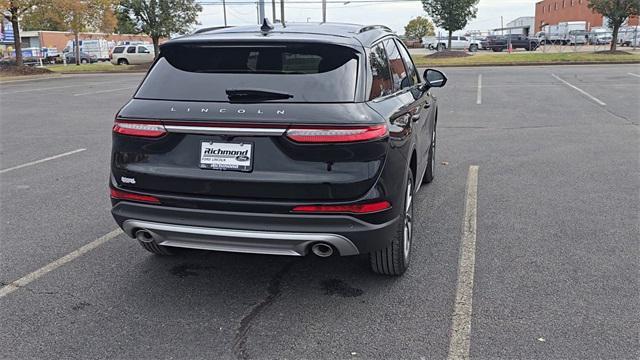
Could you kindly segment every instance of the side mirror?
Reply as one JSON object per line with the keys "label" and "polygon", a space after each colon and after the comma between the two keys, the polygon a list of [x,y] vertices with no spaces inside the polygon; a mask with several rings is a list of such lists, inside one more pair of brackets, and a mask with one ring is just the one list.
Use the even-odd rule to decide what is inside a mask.
{"label": "side mirror", "polygon": [[437,88],[445,86],[447,79],[446,75],[440,71],[432,69],[428,69],[424,71],[423,77],[427,88]]}

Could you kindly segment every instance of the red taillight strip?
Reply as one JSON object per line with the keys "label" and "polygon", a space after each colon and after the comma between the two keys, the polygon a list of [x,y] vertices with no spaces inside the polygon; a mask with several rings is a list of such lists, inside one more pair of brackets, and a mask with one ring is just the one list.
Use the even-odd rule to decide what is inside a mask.
{"label": "red taillight strip", "polygon": [[285,135],[290,139],[296,142],[305,143],[346,143],[353,142],[368,141],[382,138],[388,136],[388,128],[384,125],[373,125],[375,126],[357,127],[301,127],[295,126],[288,129]]}
{"label": "red taillight strip", "polygon": [[158,137],[163,136],[167,132],[164,126],[161,122],[157,121],[134,121],[116,120],[112,130],[116,133],[126,135],[144,137]]}
{"label": "red taillight strip", "polygon": [[345,205],[307,205],[297,206],[292,209],[292,212],[305,213],[339,213],[362,214],[374,213],[386,210],[391,208],[391,204],[387,201],[363,204]]}
{"label": "red taillight strip", "polygon": [[127,200],[139,202],[144,202],[148,203],[159,204],[160,200],[157,198],[152,196],[136,194],[123,191],[111,188],[110,193],[111,198],[116,199],[123,200]]}

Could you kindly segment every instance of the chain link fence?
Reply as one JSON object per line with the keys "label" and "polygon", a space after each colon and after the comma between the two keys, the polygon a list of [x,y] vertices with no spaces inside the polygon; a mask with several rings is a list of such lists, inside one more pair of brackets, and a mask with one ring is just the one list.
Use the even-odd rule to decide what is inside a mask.
{"label": "chain link fence", "polygon": [[[583,31],[572,31],[565,35],[550,35],[538,37],[539,45],[539,51],[547,53],[586,52],[593,52],[606,51],[610,50],[613,39],[613,31],[593,31],[589,32]],[[617,46],[618,50],[630,50],[637,51],[640,47],[640,30],[637,28],[621,29],[618,33]]]}

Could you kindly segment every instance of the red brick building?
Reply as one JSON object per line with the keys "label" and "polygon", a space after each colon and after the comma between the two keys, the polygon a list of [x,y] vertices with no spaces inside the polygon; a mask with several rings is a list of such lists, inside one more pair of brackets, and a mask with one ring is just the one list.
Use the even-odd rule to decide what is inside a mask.
{"label": "red brick building", "polygon": [[[587,21],[588,30],[594,27],[606,26],[602,15],[589,9],[588,6],[588,0],[544,0],[536,3],[535,13],[536,23],[535,21],[536,32],[541,31],[542,26],[547,25],[556,25],[561,22],[574,21]],[[628,20],[628,25],[633,26],[638,25],[638,17],[633,17]]]}

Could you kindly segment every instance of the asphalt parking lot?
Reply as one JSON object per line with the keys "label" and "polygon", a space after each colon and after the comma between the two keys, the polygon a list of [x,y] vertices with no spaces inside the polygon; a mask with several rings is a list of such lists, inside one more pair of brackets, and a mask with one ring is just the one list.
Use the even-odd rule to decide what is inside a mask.
{"label": "asphalt parking lot", "polygon": [[[367,258],[297,258],[190,251],[171,258],[154,257],[117,230],[109,212],[108,184],[111,131],[114,113],[128,100],[143,74],[82,75],[46,80],[13,82],[0,84],[0,212],[1,216],[0,289],[0,358],[112,358],[311,359],[322,358],[441,359],[451,355],[454,339],[468,340],[468,356],[477,359],[512,358],[586,358],[637,359],[640,355],[640,261],[640,168],[640,65],[633,65],[448,68],[449,84],[434,91],[439,97],[438,145],[436,179],[417,194],[413,264],[403,278],[385,278],[369,273]],[[468,180],[477,165],[475,247],[465,246]],[[457,323],[460,287],[470,290],[463,304],[473,315]],[[461,253],[474,259],[469,273],[459,269]],[[459,283],[461,275],[472,282]]]}

